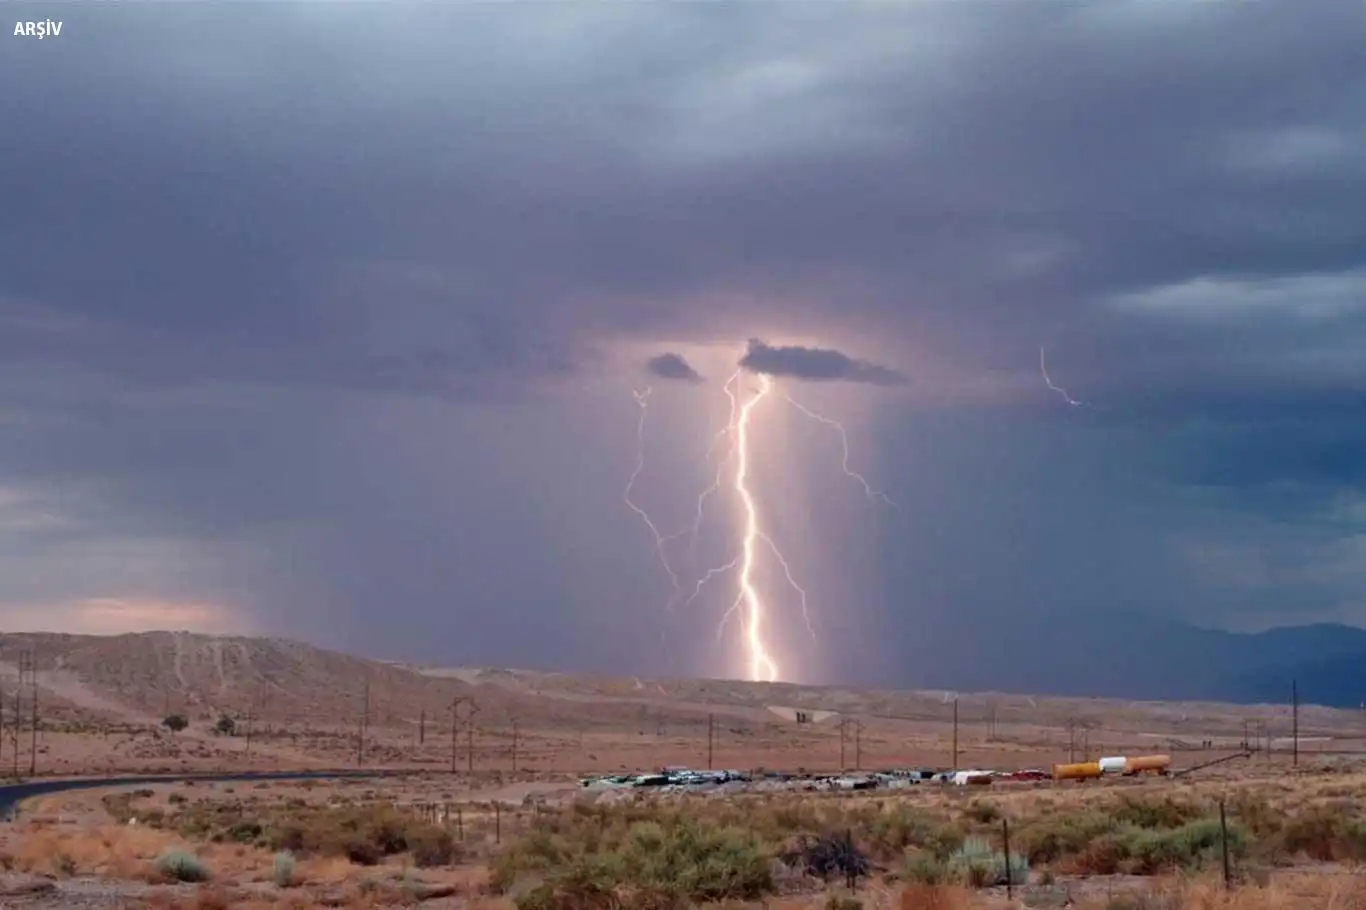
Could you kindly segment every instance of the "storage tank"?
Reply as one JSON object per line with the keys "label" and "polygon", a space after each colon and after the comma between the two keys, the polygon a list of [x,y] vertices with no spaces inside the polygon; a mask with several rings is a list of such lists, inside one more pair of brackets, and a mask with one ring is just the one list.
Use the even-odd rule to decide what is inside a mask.
{"label": "storage tank", "polygon": [[1123,773],[1127,770],[1127,759],[1121,755],[1114,757],[1104,757],[1100,758],[1098,764],[1102,774]]}
{"label": "storage tank", "polygon": [[1087,762],[1085,763],[1063,764],[1054,765],[1053,772],[1053,780],[1073,780],[1099,778],[1102,774],[1099,762]]}
{"label": "storage tank", "polygon": [[1127,759],[1126,773],[1133,774],[1144,772],[1155,772],[1164,773],[1169,770],[1171,762],[1170,755],[1151,755],[1145,756],[1131,757]]}

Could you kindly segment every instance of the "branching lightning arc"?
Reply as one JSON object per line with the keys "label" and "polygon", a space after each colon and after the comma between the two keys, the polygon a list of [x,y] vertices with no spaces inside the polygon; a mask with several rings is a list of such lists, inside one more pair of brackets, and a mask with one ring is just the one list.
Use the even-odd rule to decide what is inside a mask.
{"label": "branching lightning arc", "polygon": [[[765,631],[772,611],[756,577],[762,553],[770,554],[797,599],[808,633],[816,640],[806,592],[764,522],[761,508],[751,483],[759,466],[750,441],[754,412],[776,387],[773,376],[756,374],[757,388],[745,393],[742,370],[735,371],[722,386],[730,407],[728,421],[712,438],[704,458],[709,468],[720,445],[728,443],[724,453],[716,462],[712,481],[697,497],[690,526],[671,534],[664,534],[646,512],[632,500],[631,493],[645,466],[645,417],[650,389],[634,393],[641,412],[637,427],[638,458],[624,495],[625,503],[642,518],[650,533],[655,553],[669,577],[674,592],[668,603],[670,610],[681,601],[684,608],[693,604],[712,580],[737,570],[736,596],[716,627],[719,640],[732,616],[740,617],[747,678],[757,681],[778,681],[783,674]],[[738,550],[730,560],[699,573],[688,598],[681,598],[682,582],[668,555],[668,543],[689,534],[689,555],[695,567],[695,552],[709,499],[720,492],[727,486],[737,502],[740,529]],[[803,415],[838,431],[842,447],[841,472],[861,485],[866,497],[896,507],[890,498],[876,489],[860,474],[850,468],[849,436],[841,423],[814,411],[784,393],[786,400]]]}
{"label": "branching lightning arc", "polygon": [[1085,403],[1079,400],[1072,398],[1066,390],[1055,384],[1048,373],[1044,347],[1040,345],[1039,352],[1039,357],[1040,371],[1045,382],[1048,388],[1056,393],[1069,405],[1073,407],[1084,407]]}

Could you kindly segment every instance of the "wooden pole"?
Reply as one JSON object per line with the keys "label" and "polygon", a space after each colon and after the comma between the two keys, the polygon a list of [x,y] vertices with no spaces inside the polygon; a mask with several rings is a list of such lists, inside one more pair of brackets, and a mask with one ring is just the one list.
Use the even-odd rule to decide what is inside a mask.
{"label": "wooden pole", "polygon": [[1292,679],[1292,766],[1298,766],[1298,740],[1299,726],[1298,722],[1299,704],[1297,681]]}
{"label": "wooden pole", "polygon": [[31,778],[36,775],[37,735],[39,718],[38,701],[38,688],[36,678],[36,669],[30,657],[30,676],[32,684],[32,707],[29,774]]}
{"label": "wooden pole", "polygon": [[951,770],[958,771],[959,757],[959,740],[958,736],[959,722],[959,698],[955,697],[953,703],[953,707],[952,766]]}
{"label": "wooden pole", "polygon": [[1231,889],[1232,883],[1225,804],[1221,799],[1219,804],[1221,832],[1221,845],[1223,872],[1226,890]]}
{"label": "wooden pole", "polygon": [[1009,826],[1008,819],[1002,818],[1003,832],[1003,843],[1006,877],[1007,900],[1013,900],[1013,879],[1010,847]]}
{"label": "wooden pole", "polygon": [[714,714],[709,713],[708,718],[707,758],[707,766],[708,770],[713,770],[714,746]]}
{"label": "wooden pole", "polygon": [[452,776],[457,773],[458,710],[458,706],[462,700],[460,697],[453,697],[451,707],[452,716],[451,725],[451,753],[450,758]]}

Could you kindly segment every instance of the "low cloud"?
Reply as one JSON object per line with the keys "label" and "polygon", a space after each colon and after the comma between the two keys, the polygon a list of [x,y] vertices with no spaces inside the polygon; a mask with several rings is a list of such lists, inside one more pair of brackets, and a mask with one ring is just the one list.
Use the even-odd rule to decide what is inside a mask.
{"label": "low cloud", "polygon": [[688,363],[685,358],[678,354],[669,352],[650,358],[646,365],[646,369],[650,374],[663,379],[699,383],[703,381],[701,374]]}
{"label": "low cloud", "polygon": [[837,350],[796,346],[770,346],[757,339],[750,339],[746,355],[739,361],[739,366],[751,372],[791,377],[813,381],[841,381],[886,386],[902,385],[908,381],[905,375],[888,367],[853,358]]}

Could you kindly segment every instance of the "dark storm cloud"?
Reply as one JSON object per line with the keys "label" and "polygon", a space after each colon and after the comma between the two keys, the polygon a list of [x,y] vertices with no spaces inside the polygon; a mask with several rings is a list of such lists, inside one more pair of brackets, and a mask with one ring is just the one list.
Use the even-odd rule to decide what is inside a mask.
{"label": "dark storm cloud", "polygon": [[703,381],[703,377],[687,361],[683,356],[672,352],[667,352],[649,359],[646,364],[646,370],[652,375],[665,379],[699,383]]}
{"label": "dark storm cloud", "polygon": [[904,385],[907,380],[903,374],[884,366],[852,358],[838,350],[797,346],[771,346],[757,339],[751,339],[738,365],[751,372],[816,381],[840,381],[885,386]]}
{"label": "dark storm cloud", "polygon": [[[531,391],[580,388],[618,340],[659,346],[839,331],[839,346],[915,368],[905,393],[955,402],[929,444],[929,418],[889,413],[877,461],[895,499],[917,499],[943,530],[888,528],[926,561],[912,572],[899,562],[876,594],[893,603],[956,613],[1023,592],[1059,611],[1091,611],[1129,571],[1135,603],[1213,621],[1294,600],[1239,588],[1236,597],[1171,562],[1163,540],[1230,540],[1248,554],[1245,526],[1313,562],[1321,539],[1299,538],[1293,516],[1353,514],[1362,493],[1353,431],[1366,386],[1366,64],[1359,4],[389,5],[64,5],[62,35],[40,42],[11,38],[0,56],[0,495],[10,486],[66,515],[51,564],[121,565],[119,542],[178,540],[181,550],[140,551],[136,574],[107,585],[227,590],[274,617],[309,603],[336,611],[326,628],[372,642],[380,631],[470,618],[452,646],[469,659],[531,659],[490,603],[576,643],[567,662],[637,661],[641,642],[618,651],[579,614],[656,597],[648,550],[637,566],[631,517],[602,513],[630,471],[632,411],[590,397],[545,411]],[[751,365],[785,375],[887,381],[886,370],[834,351],[757,348]],[[15,543],[0,600],[43,592]],[[1084,414],[1058,402],[1037,372],[1045,344],[1052,378],[1105,411]],[[384,631],[396,651],[438,647],[439,636]],[[1359,595],[1347,584],[1301,592],[1341,606]],[[51,18],[49,7],[15,5],[16,18]],[[603,442],[603,425],[625,426],[626,439]]]}

